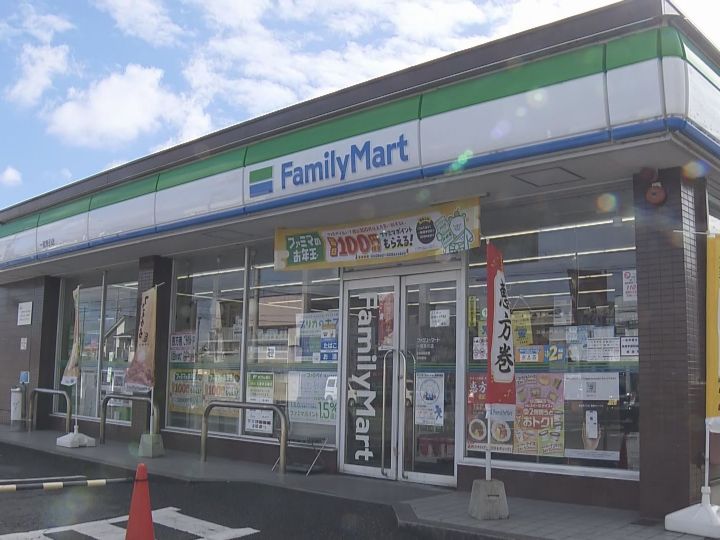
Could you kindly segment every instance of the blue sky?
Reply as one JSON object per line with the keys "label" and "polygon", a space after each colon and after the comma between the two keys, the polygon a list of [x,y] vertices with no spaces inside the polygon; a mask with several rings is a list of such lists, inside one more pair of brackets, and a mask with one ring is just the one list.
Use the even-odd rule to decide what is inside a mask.
{"label": "blue sky", "polygon": [[[0,147],[0,209],[134,159],[248,119],[314,97],[474,45],[611,3],[607,0],[83,0],[26,1],[0,0],[0,117],[3,143]],[[676,4],[717,44],[717,31],[710,22],[720,20],[720,3],[715,0],[677,0]]]}

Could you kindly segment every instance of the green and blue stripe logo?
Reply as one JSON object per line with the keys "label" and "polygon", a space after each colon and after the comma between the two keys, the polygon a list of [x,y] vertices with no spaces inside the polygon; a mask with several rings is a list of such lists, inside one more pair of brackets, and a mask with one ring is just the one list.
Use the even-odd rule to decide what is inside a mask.
{"label": "green and blue stripe logo", "polygon": [[269,166],[263,168],[254,170],[249,173],[249,194],[251,198],[271,193],[273,192],[273,166]]}

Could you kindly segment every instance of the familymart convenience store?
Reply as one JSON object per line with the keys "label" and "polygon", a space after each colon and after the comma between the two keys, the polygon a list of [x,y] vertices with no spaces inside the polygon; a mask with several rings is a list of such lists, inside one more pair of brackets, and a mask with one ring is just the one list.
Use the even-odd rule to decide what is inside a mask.
{"label": "familymart convenience store", "polygon": [[[406,70],[251,121],[108,171],[0,212],[0,265],[4,382],[9,387],[27,369],[33,385],[57,388],[74,344],[79,350],[78,411],[83,433],[97,433],[100,402],[106,394],[124,391],[127,367],[135,359],[139,297],[158,285],[153,383],[165,446],[195,452],[204,405],[215,398],[281,404],[290,418],[291,460],[309,464],[320,450],[324,471],[468,488],[483,473],[485,447],[491,445],[496,471],[512,495],[639,509],[646,515],[661,516],[696,499],[701,473],[695,463],[703,444],[705,231],[717,208],[720,107],[720,55],[693,27],[658,0],[626,2]],[[486,254],[488,241],[503,252],[514,347],[507,355],[515,366],[514,417],[488,425],[484,415],[488,356]],[[209,453],[272,464],[278,426],[262,411],[216,410],[211,416]],[[147,424],[143,405],[112,401],[108,438],[136,440]],[[41,411],[41,426],[62,429],[62,403]]]}

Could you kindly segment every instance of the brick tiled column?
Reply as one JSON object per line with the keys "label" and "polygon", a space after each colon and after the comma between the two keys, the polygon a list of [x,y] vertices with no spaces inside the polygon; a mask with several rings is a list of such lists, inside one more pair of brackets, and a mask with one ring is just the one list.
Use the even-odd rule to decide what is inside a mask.
{"label": "brick tiled column", "polygon": [[[139,260],[138,283],[137,320],[140,321],[140,304],[143,292],[155,285],[165,283],[158,288],[155,353],[155,377],[154,398],[159,410],[161,429],[164,425],[167,381],[168,338],[172,281],[172,260],[157,256],[144,257]],[[137,435],[144,433],[147,425],[149,410],[145,404],[140,402],[133,402],[132,431]]]}
{"label": "brick tiled column", "polygon": [[651,182],[638,175],[633,179],[634,189],[640,356],[640,509],[644,516],[659,517],[697,501],[702,480],[701,457],[704,441],[703,427],[705,380],[705,236],[696,233],[708,229],[704,180],[683,180],[680,168],[659,171],[658,179],[667,192],[667,201],[656,207],[645,200],[646,191]]}

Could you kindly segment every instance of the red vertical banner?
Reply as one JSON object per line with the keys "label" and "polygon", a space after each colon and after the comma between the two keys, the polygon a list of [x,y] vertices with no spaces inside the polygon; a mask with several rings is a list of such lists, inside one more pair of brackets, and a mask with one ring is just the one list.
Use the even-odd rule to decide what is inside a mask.
{"label": "red vertical banner", "polygon": [[510,305],[506,285],[502,253],[488,242],[487,247],[488,334],[488,379],[487,404],[515,405],[515,364]]}

